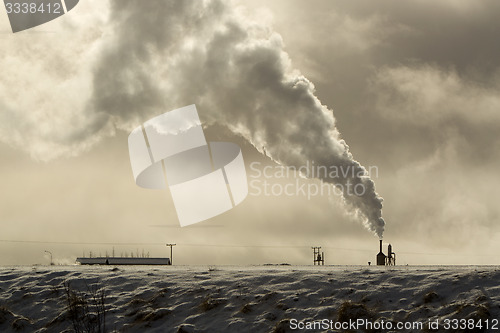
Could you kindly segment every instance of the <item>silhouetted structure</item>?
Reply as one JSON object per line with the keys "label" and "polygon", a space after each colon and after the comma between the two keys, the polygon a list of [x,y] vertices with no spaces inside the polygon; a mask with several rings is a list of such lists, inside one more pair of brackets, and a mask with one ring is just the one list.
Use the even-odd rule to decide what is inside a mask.
{"label": "silhouetted structure", "polygon": [[135,257],[94,257],[92,258],[80,257],[75,260],[82,265],[170,265],[170,258],[157,258]]}
{"label": "silhouetted structure", "polygon": [[172,265],[173,261],[173,249],[172,251],[173,246],[177,245],[175,244],[167,244],[165,245],[170,247],[170,255],[171,253],[170,260],[170,265]]}
{"label": "silhouetted structure", "polygon": [[321,247],[312,247],[313,251],[313,264],[316,265],[324,265],[324,252],[320,252]]}
{"label": "silhouetted structure", "polygon": [[113,247],[112,256],[109,256],[107,250],[105,256],[93,256],[92,250],[89,254],[89,257],[85,257],[85,252],[82,257],[77,257],[76,262],[82,265],[171,265],[172,263],[171,258],[164,258],[158,257],[154,258],[150,257],[149,252],[145,253],[142,250],[142,254],[140,254],[138,248],[134,256],[134,252],[130,252],[130,254],[127,252],[122,253],[120,257],[114,255],[115,252]]}
{"label": "silhouetted structure", "polygon": [[386,257],[386,256],[382,251],[382,240],[380,240],[380,250],[376,257],[377,266],[378,265],[385,265]]}
{"label": "silhouetted structure", "polygon": [[392,250],[392,246],[390,243],[388,246],[388,255],[386,256],[382,251],[382,240],[380,240],[380,250],[376,257],[376,261],[377,265],[396,265],[396,255]]}
{"label": "silhouetted structure", "polygon": [[390,243],[388,246],[388,255],[386,259],[386,265],[396,265],[396,254],[392,251],[392,247]]}

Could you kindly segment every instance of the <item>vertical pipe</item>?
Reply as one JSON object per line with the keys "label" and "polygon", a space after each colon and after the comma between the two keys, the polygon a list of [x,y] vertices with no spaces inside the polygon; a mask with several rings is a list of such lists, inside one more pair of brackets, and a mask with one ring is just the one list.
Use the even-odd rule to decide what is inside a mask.
{"label": "vertical pipe", "polygon": [[380,253],[382,253],[382,238],[380,241]]}

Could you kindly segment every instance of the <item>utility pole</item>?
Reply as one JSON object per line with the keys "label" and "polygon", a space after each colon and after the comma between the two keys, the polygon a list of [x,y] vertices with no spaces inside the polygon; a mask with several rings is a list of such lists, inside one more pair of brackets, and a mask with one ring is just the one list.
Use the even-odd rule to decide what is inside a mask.
{"label": "utility pole", "polygon": [[176,244],[166,244],[166,246],[170,246],[170,253],[171,251],[170,255],[171,253],[170,258],[170,265],[174,264],[173,263],[173,252],[172,250],[173,246],[176,246]]}
{"label": "utility pole", "polygon": [[49,254],[50,254],[50,265],[54,265],[53,262],[53,257],[51,252],[46,250],[44,251]]}

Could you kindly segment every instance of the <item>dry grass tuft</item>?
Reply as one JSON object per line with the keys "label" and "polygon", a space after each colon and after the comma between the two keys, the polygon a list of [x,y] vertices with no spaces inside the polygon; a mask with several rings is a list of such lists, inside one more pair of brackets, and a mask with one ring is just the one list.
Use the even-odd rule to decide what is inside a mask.
{"label": "dry grass tuft", "polygon": [[226,302],[226,300],[218,298],[214,298],[210,296],[209,296],[205,298],[201,304],[200,307],[203,312],[206,312],[216,308]]}
{"label": "dry grass tuft", "polygon": [[440,297],[436,292],[432,291],[424,295],[423,299],[424,303],[432,303],[439,300],[440,298]]}
{"label": "dry grass tuft", "polygon": [[363,304],[359,303],[354,303],[350,301],[345,301],[341,306],[338,311],[338,318],[337,318],[339,322],[349,322],[350,319],[354,321],[358,319],[373,319],[374,317],[373,313]]}

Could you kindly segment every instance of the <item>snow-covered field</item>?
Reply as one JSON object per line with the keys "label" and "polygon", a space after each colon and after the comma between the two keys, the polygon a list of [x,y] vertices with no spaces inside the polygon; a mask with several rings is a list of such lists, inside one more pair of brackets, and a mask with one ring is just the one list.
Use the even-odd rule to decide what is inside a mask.
{"label": "snow-covered field", "polygon": [[[286,332],[297,327],[318,328],[310,331],[344,331],[339,325],[363,319],[365,324],[384,321],[385,327],[375,331],[421,331],[417,328],[400,330],[395,325],[415,325],[421,321],[426,332],[429,318],[432,322],[439,320],[440,331],[456,332],[474,323],[474,331],[500,331],[500,325],[495,323],[500,317],[500,268],[487,266],[403,266],[391,268],[369,266],[204,266],[123,267],[45,266],[20,266],[16,267],[0,267],[0,332],[35,332],[89,331],[105,325],[105,331],[134,332]],[[365,331],[366,326],[359,326],[357,331]],[[100,308],[102,317],[96,316]],[[102,299],[104,306],[98,307]]]}

